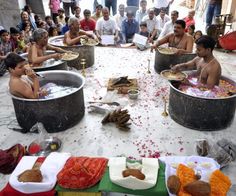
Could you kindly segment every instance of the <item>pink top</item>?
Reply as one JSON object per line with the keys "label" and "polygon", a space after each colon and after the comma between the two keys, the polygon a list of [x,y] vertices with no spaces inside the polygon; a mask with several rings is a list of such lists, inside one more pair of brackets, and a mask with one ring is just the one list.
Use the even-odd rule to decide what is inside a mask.
{"label": "pink top", "polygon": [[188,27],[193,24],[194,26],[195,24],[195,20],[194,19],[190,19],[188,16],[183,19],[185,21],[186,25],[185,31],[187,32]]}
{"label": "pink top", "polygon": [[58,13],[58,9],[60,9],[60,0],[50,0],[49,5],[50,9],[52,13]]}

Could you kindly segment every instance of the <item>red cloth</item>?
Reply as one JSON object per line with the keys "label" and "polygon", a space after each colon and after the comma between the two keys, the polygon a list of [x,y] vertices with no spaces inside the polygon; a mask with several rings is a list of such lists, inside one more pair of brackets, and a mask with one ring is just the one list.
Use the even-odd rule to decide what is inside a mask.
{"label": "red cloth", "polygon": [[[1,189],[0,196],[55,196],[56,192],[57,191],[53,190],[46,192],[35,193],[29,194],[22,193],[18,191],[11,187],[11,186],[8,182],[7,184],[4,188],[2,191]],[[45,159],[45,157],[39,157],[36,162],[42,163]]]}
{"label": "red cloth", "polygon": [[193,24],[194,26],[195,24],[195,20],[194,19],[190,19],[188,16],[183,19],[185,21],[186,25],[185,31],[187,32],[189,26]]}
{"label": "red cloth", "polygon": [[90,18],[91,19],[87,20],[84,19],[80,21],[81,29],[83,29],[85,31],[94,31],[95,30],[96,22],[96,21]]}

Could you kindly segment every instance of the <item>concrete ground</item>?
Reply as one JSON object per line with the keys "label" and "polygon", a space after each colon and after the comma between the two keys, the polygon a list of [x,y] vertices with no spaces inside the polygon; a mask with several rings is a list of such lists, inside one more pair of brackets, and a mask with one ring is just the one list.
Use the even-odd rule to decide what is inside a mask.
{"label": "concrete ground", "polygon": [[[212,132],[198,131],[189,129],[182,126],[173,121],[170,117],[164,117],[161,115],[163,111],[163,105],[162,96],[168,97],[169,89],[168,82],[162,78],[155,72],[153,66],[151,66],[151,74],[147,74],[147,59],[151,58],[151,65],[154,65],[154,55],[147,51],[141,52],[135,49],[122,49],[95,47],[95,65],[90,68],[86,69],[86,83],[84,87],[84,98],[87,107],[88,101],[97,100],[101,97],[112,97],[112,100],[119,101],[123,106],[129,110],[132,120],[131,130],[128,132],[119,131],[115,126],[110,124],[103,126],[101,123],[103,116],[98,114],[91,114],[86,111],[84,118],[75,126],[63,132],[51,134],[61,139],[63,144],[61,150],[63,152],[70,152],[76,156],[86,155],[91,156],[103,156],[108,157],[120,155],[130,156],[138,158],[142,156],[146,156],[151,155],[155,156],[178,155],[182,156],[187,155],[196,155],[195,146],[196,139],[205,138],[214,141],[224,138],[236,142],[236,119],[234,119],[230,127],[220,131]],[[11,130],[18,127],[12,102],[8,90],[9,75],[7,73],[4,77],[0,77],[0,93],[1,97],[0,102],[0,149],[6,149],[17,143],[28,146],[32,141],[38,138],[38,134],[24,134]],[[125,96],[107,93],[106,89],[109,77],[123,76],[125,75],[138,79],[140,94],[139,99],[135,101],[129,99]],[[234,79],[236,82],[236,53],[224,53],[220,51],[214,51],[216,57],[222,65],[224,75]],[[232,196],[236,195],[236,178],[235,174],[236,168],[236,163],[235,161],[222,171],[230,177],[233,185],[228,195]],[[0,190],[4,187],[8,180],[9,175],[0,175]],[[186,14],[188,9],[182,7],[180,12],[183,18]],[[178,1],[176,0],[174,5],[178,6]],[[88,2],[82,0],[80,4]],[[171,9],[178,8],[173,6]],[[201,24],[199,28],[204,26]],[[202,19],[198,19],[203,22]]]}

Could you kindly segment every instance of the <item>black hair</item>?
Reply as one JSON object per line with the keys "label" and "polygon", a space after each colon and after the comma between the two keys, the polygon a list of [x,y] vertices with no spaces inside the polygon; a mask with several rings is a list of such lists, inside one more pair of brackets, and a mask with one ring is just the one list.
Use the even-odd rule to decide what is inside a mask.
{"label": "black hair", "polygon": [[96,9],[100,7],[102,10],[103,6],[100,4],[99,3],[96,7]]}
{"label": "black hair", "polygon": [[214,48],[216,44],[216,41],[211,37],[207,35],[204,35],[202,36],[194,42],[198,45],[202,45],[205,49],[210,48],[211,50],[211,52]]}
{"label": "black hair", "polygon": [[21,32],[19,30],[14,27],[10,27],[10,34],[19,34]]}
{"label": "black hair", "polygon": [[165,12],[166,14],[167,9],[165,7],[161,7],[160,10],[161,11]]}
{"label": "black hair", "polygon": [[60,8],[59,7],[58,12],[60,12],[64,13],[66,11],[62,8]]}
{"label": "black hair", "polygon": [[57,27],[55,26],[51,26],[48,30],[48,34],[51,38],[53,35],[53,33],[56,28],[57,31]]}
{"label": "black hair", "polygon": [[195,37],[197,33],[200,33],[202,37],[203,34],[201,30],[196,30],[198,31],[195,31],[194,35],[194,39],[197,37]]}
{"label": "black hair", "polygon": [[12,53],[9,53],[4,61],[5,64],[7,69],[9,70],[9,68],[15,69],[16,66],[20,63],[26,61],[26,59],[25,59],[19,55],[15,53],[11,52]]}
{"label": "black hair", "polygon": [[191,28],[194,32],[195,30],[195,25],[193,24],[191,25],[187,28]]}
{"label": "black hair", "polygon": [[6,33],[10,33],[5,29],[1,29],[3,30],[0,30],[0,36],[2,36],[2,34]]}
{"label": "black hair", "polygon": [[141,27],[142,26],[147,27],[147,23],[145,22],[141,22],[139,26]]}
{"label": "black hair", "polygon": [[76,11],[76,9],[80,8],[81,9],[79,6],[75,6],[73,10]]}
{"label": "black hair", "polygon": [[183,20],[177,20],[176,19],[175,24],[181,25],[184,30],[186,26],[186,24],[184,20]]}
{"label": "black hair", "polygon": [[91,15],[91,11],[89,9],[85,9],[83,12],[84,15],[89,14]]}
{"label": "black hair", "polygon": [[147,0],[141,0],[140,3],[140,4],[143,3],[147,3]]}
{"label": "black hair", "polygon": [[68,20],[71,18],[68,16],[65,17],[65,22],[68,23]]}
{"label": "black hair", "polygon": [[46,16],[45,18],[45,22],[47,19],[52,19],[52,17],[50,16]]}

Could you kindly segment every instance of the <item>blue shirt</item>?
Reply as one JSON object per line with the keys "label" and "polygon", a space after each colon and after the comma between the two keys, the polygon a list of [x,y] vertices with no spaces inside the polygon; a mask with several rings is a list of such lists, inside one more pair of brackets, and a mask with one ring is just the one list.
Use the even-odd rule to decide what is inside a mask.
{"label": "blue shirt", "polygon": [[63,26],[61,32],[62,36],[63,35],[68,31],[69,31],[69,28],[67,24]]}
{"label": "blue shirt", "polygon": [[138,22],[134,19],[133,18],[130,22],[128,19],[125,19],[122,23],[122,32],[121,30],[124,39],[127,41],[127,39],[131,39],[134,35],[134,34],[139,32],[139,26]]}

